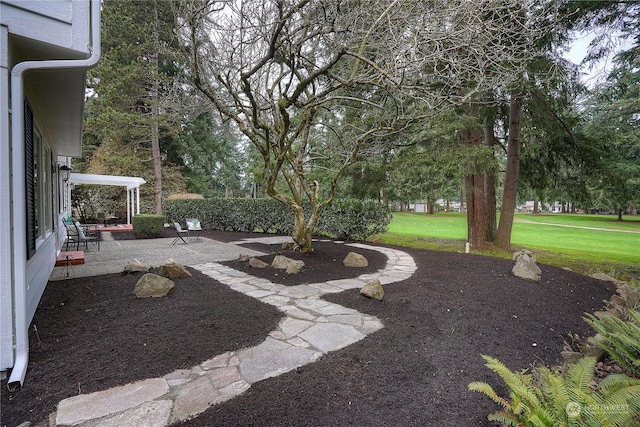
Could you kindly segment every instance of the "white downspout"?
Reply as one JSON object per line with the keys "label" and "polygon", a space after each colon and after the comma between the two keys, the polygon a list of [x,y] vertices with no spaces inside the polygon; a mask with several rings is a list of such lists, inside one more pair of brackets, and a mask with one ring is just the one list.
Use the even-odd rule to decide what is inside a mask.
{"label": "white downspout", "polygon": [[8,383],[9,390],[23,385],[28,363],[29,349],[26,291],[26,244],[22,227],[18,226],[26,216],[26,209],[25,204],[16,202],[17,195],[26,193],[24,157],[25,153],[23,140],[24,132],[24,116],[23,104],[24,100],[23,79],[26,72],[34,70],[41,70],[91,68],[97,64],[101,54],[100,21],[100,0],[91,0],[91,54],[89,58],[81,60],[49,60],[20,62],[13,67],[11,73],[11,115],[12,135],[11,139],[13,168],[12,175],[13,204],[12,217],[14,249],[13,253],[14,275],[13,279],[14,293],[15,339],[15,362]]}

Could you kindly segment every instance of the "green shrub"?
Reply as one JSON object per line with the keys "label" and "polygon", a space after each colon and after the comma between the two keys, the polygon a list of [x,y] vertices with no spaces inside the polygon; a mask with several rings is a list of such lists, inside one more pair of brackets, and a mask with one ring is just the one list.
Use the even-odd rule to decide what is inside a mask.
{"label": "green shrub", "polygon": [[392,218],[390,211],[387,207],[379,203],[372,201],[364,201],[356,199],[337,199],[323,212],[317,228],[323,232],[338,239],[353,240],[366,240],[372,235],[385,232]]}
{"label": "green shrub", "polygon": [[488,356],[482,356],[487,362],[486,366],[501,377],[509,391],[509,399],[499,396],[488,383],[480,382],[471,382],[467,389],[480,392],[486,395],[503,408],[488,416],[489,420],[496,421],[513,426],[546,426],[550,427],[563,426],[628,426],[635,422],[640,414],[640,380],[620,374],[609,375],[598,384],[594,385],[594,370],[597,359],[589,357],[581,359],[562,373],[545,367],[535,368],[531,374],[523,372],[511,372],[502,362]]}
{"label": "green shrub", "polygon": [[150,214],[141,214],[133,216],[132,220],[133,232],[135,237],[140,239],[151,238],[156,238],[160,236],[163,230],[165,218],[164,215]]}
{"label": "green shrub", "polygon": [[[203,229],[248,232],[260,231],[270,233],[289,234],[293,231],[294,217],[290,208],[274,199],[267,198],[259,199],[229,199],[212,198],[197,200],[167,200],[164,204],[164,212],[168,221],[184,223],[186,218],[199,218]],[[373,234],[384,231],[391,220],[391,216],[387,208],[373,201],[348,200],[336,200],[324,210],[315,231],[315,235],[324,235],[347,240],[365,240]]]}

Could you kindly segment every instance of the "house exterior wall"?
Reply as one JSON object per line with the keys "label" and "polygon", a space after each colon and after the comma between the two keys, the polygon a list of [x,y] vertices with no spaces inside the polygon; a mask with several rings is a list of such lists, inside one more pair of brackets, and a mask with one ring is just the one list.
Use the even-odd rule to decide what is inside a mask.
{"label": "house exterior wall", "polygon": [[[91,36],[91,10],[99,21],[99,3],[82,0],[0,0],[0,275],[0,372],[13,368],[11,382],[14,376],[22,383],[26,366],[24,354],[28,352],[28,338],[26,331],[38,305],[62,245],[61,221],[66,215],[59,203],[64,184],[57,173],[57,164],[63,151],[81,152],[81,126],[85,70],[99,58],[99,44],[94,56],[91,50],[93,39],[99,40],[99,34]],[[36,181],[38,222],[34,248],[27,248],[27,198],[25,180],[29,169],[25,168],[26,146],[21,127],[25,126],[22,118],[24,100],[28,100],[33,112],[33,124],[37,134],[37,165],[39,172]],[[26,70],[42,68],[44,72],[22,72]],[[22,64],[21,61],[37,61]]]}
{"label": "house exterior wall", "polygon": [[8,43],[8,28],[0,24],[0,224],[5,225],[0,227],[0,371],[7,369],[13,365],[13,335],[12,290],[11,286],[12,280],[11,238],[12,230],[6,225],[11,224],[10,190],[11,186],[10,175],[10,165],[9,136],[10,132],[9,123],[9,74]]}
{"label": "house exterior wall", "polygon": [[14,35],[79,52],[87,52],[90,43],[89,38],[90,33],[89,28],[90,2],[86,1],[59,0],[35,1],[12,0],[2,0],[0,4],[2,21],[9,24],[9,32]]}
{"label": "house exterior wall", "polygon": [[[61,214],[57,195],[60,190],[60,184],[55,166],[51,159],[55,162],[58,158],[55,143],[45,125],[44,116],[40,107],[40,100],[36,91],[31,88],[26,84],[24,95],[29,100],[34,112],[34,126],[40,148],[39,152],[40,158],[38,163],[42,163],[40,172],[43,187],[39,196],[39,234],[36,239],[36,250],[34,255],[26,261],[26,269],[25,280],[27,295],[27,317],[30,323],[54,266],[61,245],[58,241],[57,232],[60,223],[59,218],[66,215]],[[52,180],[55,185],[55,191],[51,191]],[[48,155],[42,152],[42,150],[46,150]],[[20,198],[15,197],[14,202]]]}

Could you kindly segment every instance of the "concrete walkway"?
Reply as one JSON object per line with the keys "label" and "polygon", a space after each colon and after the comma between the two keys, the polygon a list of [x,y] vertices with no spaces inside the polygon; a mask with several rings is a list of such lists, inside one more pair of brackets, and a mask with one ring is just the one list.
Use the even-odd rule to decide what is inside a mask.
{"label": "concrete walkway", "polygon": [[236,260],[242,252],[253,256],[264,255],[263,253],[244,248],[234,244],[221,242],[205,238],[188,244],[180,243],[172,244],[173,238],[122,240],[114,240],[110,233],[102,233],[102,239],[99,250],[89,244],[89,250],[85,250],[85,264],[69,266],[67,275],[67,267],[56,267],[51,275],[50,280],[59,280],[77,277],[87,277],[115,273],[121,273],[127,264],[138,261],[157,267],[165,263],[170,259],[182,265],[190,265],[214,261],[218,262]]}
{"label": "concrete walkway", "polygon": [[[99,392],[71,397],[60,402],[50,424],[59,426],[112,427],[127,425],[158,427],[194,417],[211,406],[240,395],[258,381],[279,375],[315,361],[326,353],[343,348],[360,340],[383,327],[382,323],[376,318],[342,306],[324,301],[320,297],[325,294],[360,288],[367,282],[376,278],[384,285],[408,279],[417,269],[412,257],[402,251],[363,244],[348,244],[353,247],[380,251],[389,257],[386,266],[376,273],[362,275],[356,278],[295,286],[283,286],[224,266],[216,262],[183,262],[237,291],[279,308],[287,315],[260,345],[217,355],[191,369],[177,370],[162,377],[149,379]],[[266,237],[223,244],[225,252],[233,248],[236,254],[252,252],[238,246],[249,241],[277,244],[291,239],[286,237]]]}

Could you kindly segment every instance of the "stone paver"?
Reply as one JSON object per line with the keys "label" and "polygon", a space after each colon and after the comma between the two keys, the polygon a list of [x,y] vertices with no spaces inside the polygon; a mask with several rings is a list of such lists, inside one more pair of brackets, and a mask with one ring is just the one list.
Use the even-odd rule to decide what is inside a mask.
{"label": "stone paver", "polygon": [[57,426],[76,425],[81,422],[102,417],[124,411],[133,408],[146,402],[154,400],[166,394],[170,389],[165,379],[155,378],[137,382],[90,394],[80,395],[65,399],[59,403],[56,419]]}
{"label": "stone paver", "polygon": [[205,410],[216,402],[220,396],[219,392],[213,385],[208,377],[204,376],[182,386],[179,391],[175,400],[173,414],[177,419],[182,421],[195,416]]}
{"label": "stone paver", "polygon": [[315,347],[325,352],[334,351],[347,346],[363,339],[366,336],[360,332],[353,326],[337,323],[319,323],[299,334],[299,337],[305,340]]}
{"label": "stone paver", "polygon": [[323,353],[319,351],[297,347],[288,343],[268,337],[265,341],[257,346],[239,351],[238,355],[240,359],[240,369],[243,377],[250,383],[276,376],[317,360]]}
{"label": "stone paver", "polygon": [[129,410],[120,413],[114,416],[102,419],[95,424],[95,427],[121,427],[126,425],[140,427],[148,427],[165,426],[169,421],[174,402],[171,400],[156,400],[147,402],[139,406]]}
{"label": "stone paver", "polygon": [[[161,427],[196,416],[211,406],[244,393],[254,382],[276,376],[317,360],[323,355],[355,343],[383,327],[381,320],[352,309],[320,299],[321,295],[362,288],[369,280],[378,279],[385,285],[410,278],[417,268],[410,255],[398,250],[357,243],[348,246],[380,251],[388,257],[386,267],[373,274],[364,274],[356,278],[295,286],[280,285],[210,261],[190,266],[239,292],[276,307],[287,315],[260,345],[217,355],[193,368],[177,370],[161,378],[150,379],[100,392],[72,397],[60,402],[56,418],[57,426],[107,427],[123,425],[135,425]],[[232,242],[237,245],[253,241],[270,244],[291,241],[288,237],[275,236]],[[224,249],[233,248],[232,253],[245,253],[249,251],[227,243]]]}

